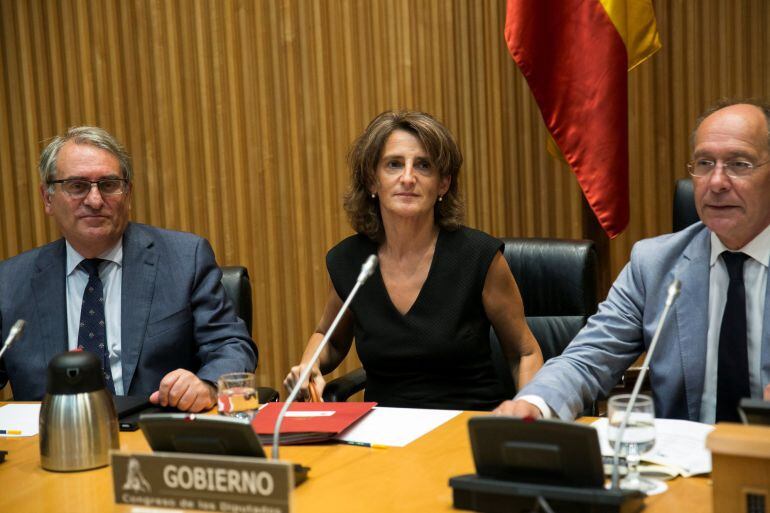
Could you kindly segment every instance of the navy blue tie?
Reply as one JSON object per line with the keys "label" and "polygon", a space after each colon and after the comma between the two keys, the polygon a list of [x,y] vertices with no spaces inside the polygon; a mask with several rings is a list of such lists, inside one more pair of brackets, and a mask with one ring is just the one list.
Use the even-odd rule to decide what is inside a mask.
{"label": "navy blue tie", "polygon": [[749,255],[725,251],[721,256],[726,265],[729,277],[727,296],[719,337],[717,388],[716,421],[740,422],[737,408],[741,398],[750,396],[747,339],[747,318],[743,266]]}
{"label": "navy blue tie", "polygon": [[94,353],[102,362],[106,386],[109,391],[114,395],[115,393],[109,360],[109,352],[107,343],[103,285],[99,275],[99,266],[104,260],[95,258],[82,260],[80,265],[89,275],[89,279],[84,291],[78,335],[78,345],[80,349]]}

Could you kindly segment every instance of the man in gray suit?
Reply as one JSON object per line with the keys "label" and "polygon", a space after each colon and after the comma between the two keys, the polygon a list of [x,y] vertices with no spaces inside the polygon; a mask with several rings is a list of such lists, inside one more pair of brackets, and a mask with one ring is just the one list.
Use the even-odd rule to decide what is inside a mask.
{"label": "man in gray suit", "polygon": [[770,241],[770,107],[757,102],[722,101],[698,119],[693,137],[693,160],[687,164],[694,183],[695,204],[701,221],[683,231],[638,242],[632,250],[631,258],[611,288],[607,298],[561,356],[549,360],[532,381],[519,392],[514,400],[502,403],[495,412],[526,417],[572,419],[602,393],[607,395],[626,369],[648,348],[665,301],[668,285],[677,277],[681,282],[681,294],[667,318],[648,373],[657,416],[707,422],[737,419],[736,405],[741,397],[767,398],[770,380],[770,292],[767,288]]}
{"label": "man in gray suit", "polygon": [[216,399],[215,381],[223,372],[254,371],[257,361],[256,349],[242,320],[238,318],[221,285],[221,274],[208,241],[191,234],[169,231],[128,221],[133,178],[129,157],[117,141],[103,129],[79,126],[56,138],[42,151],[39,167],[41,178],[40,191],[46,213],[54,218],[63,238],[0,263],[0,331],[4,339],[15,320],[24,318],[28,323],[22,339],[10,349],[0,364],[0,387],[10,380],[15,400],[40,400],[45,392],[46,365],[55,354],[68,350],[89,350],[101,358],[107,387],[118,395],[146,395],[154,403],[194,412],[213,407]]}

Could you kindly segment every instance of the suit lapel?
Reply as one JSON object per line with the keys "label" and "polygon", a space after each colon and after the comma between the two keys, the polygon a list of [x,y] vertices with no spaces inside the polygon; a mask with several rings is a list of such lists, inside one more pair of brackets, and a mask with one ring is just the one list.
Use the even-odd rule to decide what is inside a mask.
{"label": "suit lapel", "polygon": [[123,249],[124,253],[122,275],[121,312],[121,344],[124,393],[129,394],[130,386],[139,360],[154,293],[158,256],[152,239],[137,225],[130,223],[126,230],[123,240]]}
{"label": "suit lapel", "polygon": [[689,419],[697,422],[700,417],[700,408],[704,384],[707,347],[709,283],[710,230],[702,230],[685,249],[682,259],[673,272],[682,282],[681,296],[675,305],[677,323]]}
{"label": "suit lapel", "polygon": [[765,298],[761,342],[761,354],[760,358],[761,362],[761,373],[760,377],[761,385],[763,390],[770,382],[770,269],[767,273]]}
{"label": "suit lapel", "polygon": [[68,339],[65,264],[66,259],[64,238],[44,248],[40,253],[35,263],[35,272],[31,280],[38,316],[38,320],[42,337],[42,346],[46,363],[50,361],[55,355],[68,349]]}

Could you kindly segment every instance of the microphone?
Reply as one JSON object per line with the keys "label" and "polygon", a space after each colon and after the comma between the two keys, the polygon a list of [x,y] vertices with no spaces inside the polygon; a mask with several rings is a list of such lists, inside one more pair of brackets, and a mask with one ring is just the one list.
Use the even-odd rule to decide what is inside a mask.
{"label": "microphone", "polygon": [[618,469],[619,461],[620,448],[623,437],[631,411],[635,403],[645,377],[648,370],[651,359],[659,339],[661,331],[670,308],[679,294],[681,289],[681,281],[675,278],[669,286],[667,290],[667,297],[664,305],[664,309],[661,315],[638,377],[630,397],[620,426],[617,433],[613,452],[612,477],[612,489],[617,489],[619,473]]}
{"label": "microphone", "polygon": [[370,277],[377,265],[378,259],[376,255],[372,254],[367,259],[362,266],[355,285],[348,296],[331,325],[295,384],[288,397],[276,420],[273,436],[271,455],[273,460],[279,460],[279,437],[280,429],[283,419],[291,404],[295,399],[302,385],[308,377],[312,369],[336,328],[343,315],[360,288],[366,280]]}
{"label": "microphone", "polygon": [[362,266],[361,270],[357,279],[357,285],[363,284],[373,273],[378,263],[378,259],[376,255],[372,253],[367,259]]}
{"label": "microphone", "polygon": [[0,351],[0,360],[5,352],[10,348],[12,344],[18,340],[23,333],[25,326],[26,322],[22,319],[18,319],[11,328],[2,348]]}

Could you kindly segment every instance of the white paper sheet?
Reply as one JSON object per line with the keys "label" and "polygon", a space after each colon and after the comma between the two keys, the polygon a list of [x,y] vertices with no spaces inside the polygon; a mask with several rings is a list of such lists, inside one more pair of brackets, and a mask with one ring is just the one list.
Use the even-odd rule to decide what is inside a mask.
{"label": "white paper sheet", "polygon": [[9,404],[4,406],[0,407],[0,430],[13,431],[21,431],[21,434],[0,434],[0,436],[13,437],[38,435],[39,429],[39,422],[40,404]]}
{"label": "white paper sheet", "polygon": [[[690,421],[669,419],[655,419],[656,438],[655,445],[652,450],[642,456],[642,461],[669,467],[676,469],[681,475],[688,476],[712,472],[711,454],[705,445],[707,435],[713,430],[714,426]],[[607,439],[607,429],[608,419],[603,418],[591,424],[598,429],[602,455],[614,455]]]}
{"label": "white paper sheet", "polygon": [[402,447],[419,438],[460,414],[460,411],[449,410],[416,409],[406,408],[376,407],[360,420],[335,438],[339,441],[362,445]]}

